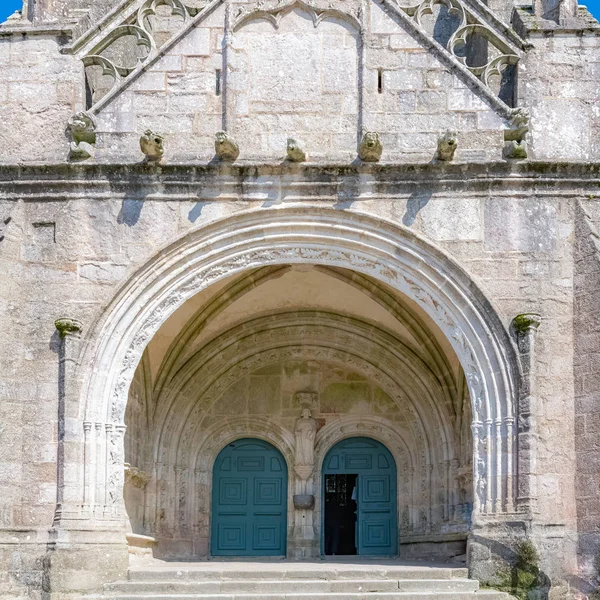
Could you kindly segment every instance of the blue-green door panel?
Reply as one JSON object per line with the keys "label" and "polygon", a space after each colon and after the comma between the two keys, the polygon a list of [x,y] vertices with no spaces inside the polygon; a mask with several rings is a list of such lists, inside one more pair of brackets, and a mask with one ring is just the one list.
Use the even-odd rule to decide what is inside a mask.
{"label": "blue-green door panel", "polygon": [[351,438],[338,443],[327,453],[323,465],[323,475],[334,474],[357,474],[357,515],[356,546],[359,555],[396,555],[398,551],[397,502],[397,478],[395,461],[387,448],[382,444],[369,438]]}
{"label": "blue-green door panel", "polygon": [[211,550],[212,556],[281,556],[286,554],[287,508],[287,466],[281,453],[269,443],[253,439],[241,439],[225,447],[218,456],[214,464],[212,494]]}

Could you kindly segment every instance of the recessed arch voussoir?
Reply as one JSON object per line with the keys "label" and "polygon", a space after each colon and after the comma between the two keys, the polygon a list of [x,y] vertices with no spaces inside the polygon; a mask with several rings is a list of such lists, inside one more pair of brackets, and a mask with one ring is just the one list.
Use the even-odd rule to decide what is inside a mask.
{"label": "recessed arch voussoir", "polygon": [[[93,362],[97,365],[83,386],[82,403],[85,420],[122,425],[130,382],[145,347],[164,321],[189,298],[219,280],[255,267],[304,263],[346,268],[382,281],[419,304],[448,338],[466,374],[473,410],[474,478],[476,482],[475,513],[512,510],[514,491],[514,404],[518,367],[508,335],[493,308],[466,273],[440,250],[408,230],[380,219],[353,212],[344,212],[318,207],[301,206],[241,213],[206,226],[168,247],[139,271],[121,291],[91,335],[83,365]],[[116,456],[111,469],[122,469],[122,457]],[[107,477],[106,485],[118,485],[118,478]],[[105,496],[115,498],[114,489]]]}

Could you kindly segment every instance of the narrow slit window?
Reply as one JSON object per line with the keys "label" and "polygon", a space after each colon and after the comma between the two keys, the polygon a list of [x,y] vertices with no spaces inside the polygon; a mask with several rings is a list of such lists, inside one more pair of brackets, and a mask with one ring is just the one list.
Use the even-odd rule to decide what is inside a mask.
{"label": "narrow slit window", "polygon": [[221,96],[221,70],[217,69],[215,73],[215,91],[217,96]]}
{"label": "narrow slit window", "polygon": [[382,93],[383,91],[383,70],[384,69],[380,68],[378,70],[378,93]]}

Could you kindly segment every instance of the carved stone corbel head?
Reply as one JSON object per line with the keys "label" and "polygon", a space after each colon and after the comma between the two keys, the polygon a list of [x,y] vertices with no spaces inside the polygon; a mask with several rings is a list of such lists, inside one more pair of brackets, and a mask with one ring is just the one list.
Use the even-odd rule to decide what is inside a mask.
{"label": "carved stone corbel head", "polygon": [[517,108],[512,111],[510,119],[507,127],[504,131],[504,136],[505,144],[503,154],[505,158],[515,160],[520,160],[528,158],[527,145],[525,138],[529,130],[529,124],[530,116],[528,111],[523,108]]}
{"label": "carved stone corbel head", "polygon": [[96,124],[92,116],[84,112],[79,112],[72,116],[68,122],[68,130],[71,136],[72,140],[70,147],[69,159],[74,161],[85,160],[93,157],[95,153],[96,133],[95,134]]}
{"label": "carved stone corbel head", "polygon": [[148,129],[140,139],[140,147],[145,156],[147,161],[152,162],[157,162],[161,160],[164,155],[164,140],[162,136]]}
{"label": "carved stone corbel head", "polygon": [[287,138],[287,160],[291,162],[302,162],[306,161],[307,157],[306,153],[302,148],[302,144],[294,138]]}
{"label": "carved stone corbel head", "polygon": [[369,162],[378,162],[381,158],[383,146],[382,145],[379,134],[375,132],[370,132],[368,131],[364,133],[359,146],[359,157],[362,161]]}
{"label": "carved stone corbel head", "polygon": [[216,155],[220,160],[228,162],[233,162],[239,157],[239,147],[235,140],[224,131],[220,131],[216,133],[215,140],[215,151]]}
{"label": "carved stone corbel head", "polygon": [[439,136],[437,142],[437,160],[449,162],[453,160],[458,143],[456,131],[448,130]]}

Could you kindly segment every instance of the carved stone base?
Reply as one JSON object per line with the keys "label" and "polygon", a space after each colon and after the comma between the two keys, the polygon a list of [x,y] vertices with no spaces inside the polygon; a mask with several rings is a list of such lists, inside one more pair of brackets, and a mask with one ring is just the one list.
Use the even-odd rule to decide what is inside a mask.
{"label": "carved stone base", "polygon": [[[104,584],[108,581],[122,580],[126,575],[129,562],[127,543],[123,532],[84,532],[67,531],[60,534],[58,539],[44,557],[44,588],[51,592],[50,598],[60,598],[60,600],[75,600],[84,594],[101,592]],[[100,539],[107,540],[103,544]]]}
{"label": "carved stone base", "polygon": [[308,494],[295,494],[293,498],[294,507],[299,510],[309,510],[314,508],[315,504],[315,499],[314,495]]}

